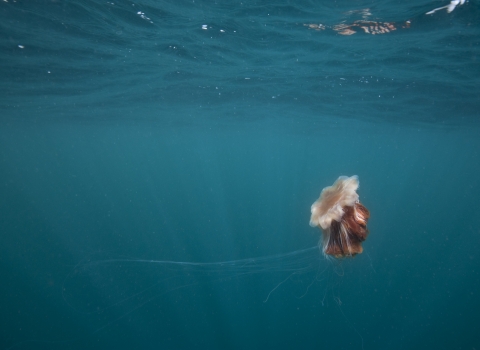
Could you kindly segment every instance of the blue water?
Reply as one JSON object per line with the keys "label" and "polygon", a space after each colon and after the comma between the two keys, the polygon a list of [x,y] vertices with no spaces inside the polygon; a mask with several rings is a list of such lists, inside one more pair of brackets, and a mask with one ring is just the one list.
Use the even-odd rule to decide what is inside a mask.
{"label": "blue water", "polygon": [[[480,62],[480,4],[475,0],[426,16],[427,11],[450,4],[446,1],[256,1],[10,1],[0,2],[0,315],[0,348],[5,349],[364,349],[479,349],[480,219],[475,203],[480,196]],[[362,254],[350,259],[326,261],[317,246],[321,231],[309,226],[310,208],[323,187],[331,185],[340,175],[359,175],[361,201],[370,210],[369,235]],[[340,35],[337,24],[351,25],[360,20],[395,25],[396,31],[373,36],[358,27],[354,35]],[[326,26],[318,31],[311,24]]]}

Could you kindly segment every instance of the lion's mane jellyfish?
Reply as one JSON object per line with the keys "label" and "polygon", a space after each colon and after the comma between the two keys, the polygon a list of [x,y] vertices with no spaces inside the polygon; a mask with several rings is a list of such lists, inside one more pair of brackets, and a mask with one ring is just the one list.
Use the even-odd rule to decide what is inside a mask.
{"label": "lion's mane jellyfish", "polygon": [[359,197],[356,191],[359,186],[358,176],[347,177],[341,175],[332,186],[323,189],[318,200],[314,202],[311,208],[311,215],[310,224],[312,227],[319,226],[322,231],[321,243],[323,254],[337,258],[352,257],[363,252],[362,242],[366,239],[368,234],[367,223],[370,215],[368,209],[359,202]]}

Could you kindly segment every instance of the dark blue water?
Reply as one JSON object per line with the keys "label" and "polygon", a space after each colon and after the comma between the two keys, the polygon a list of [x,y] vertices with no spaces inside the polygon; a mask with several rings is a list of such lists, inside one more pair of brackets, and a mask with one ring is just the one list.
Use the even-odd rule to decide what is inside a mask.
{"label": "dark blue water", "polygon": [[[299,1],[24,1],[0,2],[0,292],[0,347],[4,349],[363,349],[479,349],[480,219],[476,206],[480,193],[480,64],[480,5],[476,0],[426,16],[427,11],[450,4],[446,1],[345,1],[329,2]],[[372,213],[364,253],[352,259],[326,261],[316,246],[321,232],[309,226],[310,208],[323,187],[331,185],[339,175],[360,176],[359,197]],[[372,35],[360,27],[367,24],[382,28],[392,24],[396,30]],[[354,35],[340,35],[338,24],[353,30]]]}

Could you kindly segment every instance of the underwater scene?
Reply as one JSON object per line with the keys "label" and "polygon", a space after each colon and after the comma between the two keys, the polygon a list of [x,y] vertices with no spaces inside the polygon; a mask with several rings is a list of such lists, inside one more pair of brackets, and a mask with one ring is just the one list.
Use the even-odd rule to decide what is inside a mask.
{"label": "underwater scene", "polygon": [[0,0],[0,321],[0,349],[469,349],[480,349],[480,215],[475,206],[480,196],[480,2],[476,0],[367,1],[261,0],[125,0],[37,1]]}

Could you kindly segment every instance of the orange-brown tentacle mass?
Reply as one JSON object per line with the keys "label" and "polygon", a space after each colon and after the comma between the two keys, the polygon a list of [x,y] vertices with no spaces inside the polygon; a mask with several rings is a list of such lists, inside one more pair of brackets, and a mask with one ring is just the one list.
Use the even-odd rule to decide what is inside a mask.
{"label": "orange-brown tentacle mass", "polygon": [[366,226],[369,216],[369,210],[359,202],[352,207],[344,207],[344,214],[340,222],[334,220],[327,232],[323,233],[324,237],[322,243],[324,253],[338,258],[343,257],[354,256],[363,252],[362,242],[368,237],[368,230]]}

